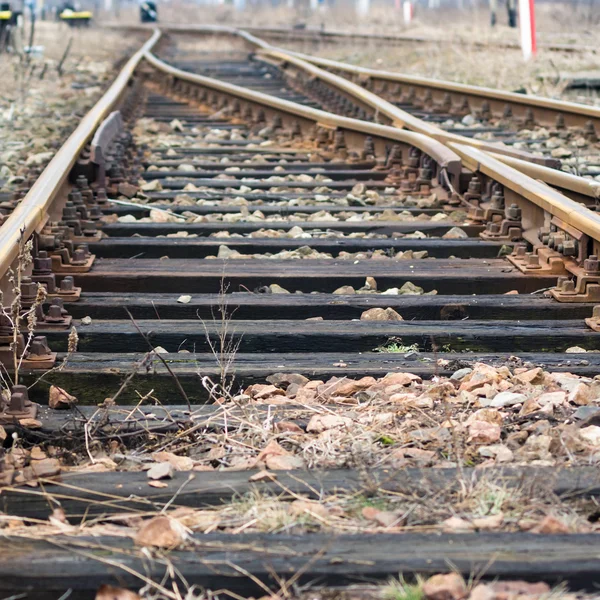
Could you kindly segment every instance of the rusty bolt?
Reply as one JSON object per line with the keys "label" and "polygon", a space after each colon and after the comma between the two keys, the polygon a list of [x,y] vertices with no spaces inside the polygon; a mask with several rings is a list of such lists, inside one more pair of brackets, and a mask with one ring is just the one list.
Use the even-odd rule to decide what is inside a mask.
{"label": "rusty bolt", "polygon": [[25,407],[31,406],[31,402],[28,395],[28,390],[27,386],[18,384],[20,385],[13,385],[11,388],[11,394],[21,394],[23,398],[23,402]]}
{"label": "rusty bolt", "polygon": [[525,126],[534,126],[535,124],[534,114],[532,109],[528,107],[525,111],[525,117],[524,122]]}
{"label": "rusty bolt", "polygon": [[71,276],[65,276],[62,280],[60,284],[60,292],[63,293],[68,293],[73,292],[75,288],[74,283],[74,278]]}
{"label": "rusty bolt", "polygon": [[591,255],[586,259],[584,261],[584,270],[588,273],[596,273],[600,272],[600,264],[597,255]]}
{"label": "rusty bolt", "polygon": [[64,317],[63,318],[62,312],[60,306],[54,305],[50,305],[46,314],[45,320],[50,323],[57,323],[63,321]]}
{"label": "rusty bolt", "polygon": [[564,115],[560,113],[556,116],[555,123],[555,128],[558,129],[564,129],[565,127],[565,122]]}
{"label": "rusty bolt", "polygon": [[562,251],[561,251],[564,256],[575,256],[578,251],[578,244],[576,240],[572,239],[568,239],[563,241],[562,246]]}
{"label": "rusty bolt", "polygon": [[50,349],[47,342],[47,338],[44,336],[35,336],[32,341],[30,346],[28,359],[29,358],[33,360],[48,357],[51,353]]}
{"label": "rusty bolt", "polygon": [[472,177],[468,185],[468,192],[472,194],[480,194],[481,192],[481,182],[478,177]]}
{"label": "rusty bolt", "polygon": [[514,247],[514,255],[520,258],[524,258],[525,257],[527,252],[527,248],[526,244],[516,244]]}
{"label": "rusty bolt", "polygon": [[490,233],[496,234],[500,232],[500,228],[498,224],[498,223],[493,222],[487,224],[487,231]]}
{"label": "rusty bolt", "polygon": [[573,280],[562,277],[558,281],[557,287],[558,287],[562,293],[575,293],[575,284]]}
{"label": "rusty bolt", "polygon": [[334,140],[333,147],[334,145],[334,150],[341,150],[346,148],[346,144],[345,139],[344,132],[340,130],[337,130],[334,135]]}
{"label": "rusty bolt", "polygon": [[97,190],[96,195],[96,200],[98,204],[102,204],[107,203],[108,199],[105,188],[101,188]]}
{"label": "rusty bolt", "polygon": [[364,141],[363,152],[363,156],[367,157],[370,156],[375,156],[375,147],[373,139],[371,136],[367,136]]}
{"label": "rusty bolt", "polygon": [[584,136],[588,141],[595,142],[598,140],[597,133],[594,124],[591,120],[587,120],[584,126]]}
{"label": "rusty bolt", "polygon": [[521,210],[518,206],[518,205],[513,203],[508,207],[505,209],[505,213],[507,218],[516,221],[521,219]]}
{"label": "rusty bolt", "polygon": [[526,253],[526,267],[532,269],[541,268],[539,261],[539,258],[537,254],[530,253]]}
{"label": "rusty bolt", "polygon": [[79,247],[74,251],[71,263],[85,263],[86,261],[86,255],[85,250]]}
{"label": "rusty bolt", "polygon": [[505,104],[504,106],[503,113],[503,118],[508,119],[512,117],[513,115],[511,106],[509,104]]}
{"label": "rusty bolt", "polygon": [[23,394],[18,392],[11,392],[11,396],[10,401],[8,407],[4,410],[7,415],[14,414],[16,415],[26,413],[27,411],[25,404],[25,400]]}
{"label": "rusty bolt", "polygon": [[34,274],[43,274],[52,272],[52,259],[48,255],[46,251],[39,251],[38,256],[34,258],[33,270]]}
{"label": "rusty bolt", "polygon": [[38,284],[33,282],[30,277],[23,277],[21,284],[21,296],[24,301],[33,300],[37,297]]}
{"label": "rusty bolt", "polygon": [[89,183],[87,178],[83,175],[79,175],[76,180],[76,184],[79,189],[85,190],[89,189]]}
{"label": "rusty bolt", "polygon": [[600,319],[600,305],[596,305],[593,307],[593,311],[592,318],[595,319]]}

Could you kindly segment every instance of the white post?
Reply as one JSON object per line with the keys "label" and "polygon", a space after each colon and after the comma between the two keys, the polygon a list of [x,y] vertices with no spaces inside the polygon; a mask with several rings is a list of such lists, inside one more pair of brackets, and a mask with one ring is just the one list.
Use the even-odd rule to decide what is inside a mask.
{"label": "white post", "polygon": [[369,14],[370,8],[370,0],[357,0],[356,9],[357,15],[360,17],[365,17]]}
{"label": "white post", "polygon": [[311,12],[313,12],[317,10],[318,6],[318,0],[310,0],[310,8]]}
{"label": "white post", "polygon": [[521,45],[523,56],[526,61],[536,54],[535,12],[534,11],[534,0],[519,0],[519,15],[520,33]]}
{"label": "white post", "polygon": [[409,0],[404,0],[403,5],[403,18],[405,25],[407,25],[411,23],[413,15],[413,9],[412,2]]}

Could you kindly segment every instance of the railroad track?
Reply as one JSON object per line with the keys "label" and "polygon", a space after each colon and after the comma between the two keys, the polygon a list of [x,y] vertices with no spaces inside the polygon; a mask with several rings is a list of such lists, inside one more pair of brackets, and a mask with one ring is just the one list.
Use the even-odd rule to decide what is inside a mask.
{"label": "railroad track", "polygon": [[[223,29],[233,48],[194,56],[155,34],[133,58],[27,193],[0,227],[0,262],[5,290],[1,356],[8,380],[17,378],[0,418],[12,444],[5,449],[0,494],[5,552],[0,557],[0,590],[6,595],[26,593],[35,598],[92,598],[103,583],[144,590],[147,597],[181,598],[195,585],[248,597],[268,591],[291,598],[326,587],[456,570],[465,576],[567,583],[575,589],[591,590],[597,580],[597,443],[599,340],[592,308],[598,300],[600,224],[592,181],[550,168],[551,159],[449,132],[313,67],[304,59],[264,45],[253,61],[235,47],[241,36]],[[28,316],[17,332],[10,319],[18,310]]]}

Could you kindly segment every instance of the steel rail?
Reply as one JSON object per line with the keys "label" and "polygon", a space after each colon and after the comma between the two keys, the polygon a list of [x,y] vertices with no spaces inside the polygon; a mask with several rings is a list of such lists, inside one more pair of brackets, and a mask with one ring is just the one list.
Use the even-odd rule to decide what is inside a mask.
{"label": "steel rail", "polygon": [[390,102],[378,95],[345,78],[329,72],[315,65],[294,53],[279,49],[262,49],[258,51],[258,56],[264,56],[281,61],[284,65],[291,64],[367,105],[378,115],[383,115],[391,120],[393,126],[408,129],[431,137],[445,144],[452,142],[466,145],[490,152],[536,162],[546,162],[546,159],[539,157],[502,145],[478,140],[447,132],[440,128],[424,121],[399,108]]}
{"label": "steel rail", "polygon": [[445,145],[429,136],[419,133],[342,116],[289,101],[212,78],[182,70],[172,66],[163,61],[147,50],[144,55],[145,60],[152,66],[162,72],[183,81],[195,84],[273,109],[307,120],[330,129],[341,129],[404,143],[415,147],[423,151],[454,176],[458,176],[461,169],[460,160],[456,154]]}
{"label": "steel rail", "polygon": [[546,164],[548,160],[502,145],[473,139],[447,132],[440,128],[424,121],[397,107],[380,96],[341,76],[331,73],[315,64],[319,59],[275,47],[246,31],[226,26],[169,26],[167,31],[183,34],[188,33],[223,34],[236,36],[244,40],[257,50],[257,55],[268,61],[276,61],[280,66],[291,65],[315,78],[319,79],[329,86],[362,103],[374,111],[376,115],[381,115],[390,120],[392,125],[426,135],[443,143],[454,142],[472,146],[486,151],[521,159]]}
{"label": "steel rail", "polygon": [[550,214],[561,219],[570,225],[596,240],[600,240],[600,214],[592,211],[578,202],[572,200],[545,184],[519,171],[515,168],[486,153],[464,145],[452,143],[448,145],[462,158],[464,166],[474,172],[481,172],[524,198]]}
{"label": "steel rail", "polygon": [[[598,183],[531,162],[528,155],[503,146],[479,141],[448,133],[411,115],[378,96],[354,83],[333,74],[328,75],[323,69],[316,68],[316,63],[340,65],[349,70],[374,71],[276,48],[247,31],[225,26],[168,26],[169,31],[184,33],[205,33],[233,35],[242,39],[258,50],[259,55],[292,64],[337,87],[345,93],[366,103],[379,113],[389,115],[395,126],[406,126],[412,130],[435,138],[443,143],[459,143],[477,148],[493,154],[501,161],[509,164],[523,173],[586,199],[590,198],[595,200],[600,197]],[[539,101],[547,102],[556,107],[573,106],[587,110],[592,109],[600,116],[600,109],[577,104],[538,98]],[[527,102],[531,97],[498,90],[497,94]],[[496,93],[496,90],[456,84],[447,84],[463,89],[484,90],[490,94]],[[424,81],[440,82],[418,78]],[[315,64],[311,69],[311,62]]]}
{"label": "steel rail", "polygon": [[508,156],[498,155],[494,155],[498,160],[516,169],[529,177],[543,181],[551,186],[572,192],[580,196],[582,200],[589,202],[590,197],[595,201],[600,199],[600,182],[593,180],[577,176],[566,172],[525,161]]}
{"label": "steel rail", "polygon": [[[286,110],[299,117],[308,118],[327,127],[341,127],[375,135],[381,135],[416,145],[432,156],[431,151],[427,152],[426,147],[417,145],[426,139],[431,143],[435,142],[437,150],[448,149],[460,157],[463,166],[475,173],[479,172],[489,177],[532,205],[580,230],[594,239],[600,241],[600,215],[537,179],[545,177],[566,189],[576,190],[583,195],[597,197],[599,187],[588,181],[565,173],[509,157],[491,154],[466,144],[449,141],[444,145],[436,140],[404,130],[334,115],[234,85],[173,67],[162,61],[148,51],[145,55],[146,60],[154,67],[173,77],[265,105]],[[538,227],[544,220],[544,213],[538,213],[533,219]],[[519,171],[518,167],[528,170],[529,174]]]}
{"label": "steel rail", "polygon": [[483,87],[440,80],[351,65],[341,62],[296,52],[289,51],[289,53],[301,59],[328,70],[350,74],[366,83],[368,79],[400,84],[437,92],[441,101],[444,94],[449,93],[480,103],[478,106],[471,106],[472,110],[479,107],[483,101],[489,102],[491,111],[501,117],[506,106],[516,107],[525,110],[529,108],[538,110],[534,117],[542,118],[549,115],[554,116],[561,114],[565,119],[566,125],[582,125],[588,120],[596,121],[600,126],[600,108],[567,101],[558,100]]}
{"label": "steel rail", "polygon": [[160,37],[160,31],[156,30],[140,49],[130,58],[107,91],[81,121],[79,125],[60,148],[26,195],[0,228],[0,274],[6,273],[18,255],[19,240],[24,236],[25,240],[47,221],[49,208],[67,180],[70,171],[86,144],[92,137],[98,127],[115,105],[125,90],[130,79],[146,52],[153,47]]}

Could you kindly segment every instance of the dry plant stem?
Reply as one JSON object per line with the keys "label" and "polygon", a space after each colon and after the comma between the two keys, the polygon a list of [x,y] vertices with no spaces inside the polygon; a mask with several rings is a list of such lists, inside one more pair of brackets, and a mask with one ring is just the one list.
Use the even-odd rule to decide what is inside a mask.
{"label": "dry plant stem", "polygon": [[[235,358],[239,349],[241,342],[241,337],[235,342],[233,332],[230,331],[230,325],[235,310],[228,314],[227,293],[229,285],[225,283],[224,276],[222,276],[220,281],[219,302],[217,310],[220,316],[216,316],[211,310],[213,323],[218,323],[218,341],[214,342],[211,338],[204,320],[199,317],[205,331],[205,337],[208,345],[219,367],[220,373],[220,394],[226,397],[230,397],[234,381],[234,377],[229,376],[235,362]],[[211,392],[206,388],[214,399],[213,395],[216,390],[216,385]]]}
{"label": "dry plant stem", "polygon": [[149,348],[163,364],[173,379],[181,395],[185,401],[191,414],[192,411],[191,403],[179,380],[166,361],[160,354],[155,352],[153,347],[147,336],[143,333],[135,320],[129,310],[125,306],[125,310],[135,328],[147,344]]}
{"label": "dry plant stem", "polygon": [[[21,233],[16,270],[9,270],[9,281],[12,286],[13,299],[8,312],[4,307],[0,293],[0,312],[10,325],[12,341],[10,345],[12,356],[14,373],[12,378],[3,365],[8,377],[14,386],[19,383],[19,374],[22,362],[34,337],[37,320],[36,313],[37,308],[43,304],[47,294],[46,290],[42,285],[38,285],[37,294],[32,306],[22,313],[22,303],[21,286],[23,274],[32,263],[32,254],[33,244],[32,240],[25,241]],[[21,320],[27,321],[27,339],[19,356],[19,340],[21,333]],[[5,378],[1,376],[4,384],[9,387]]]}

